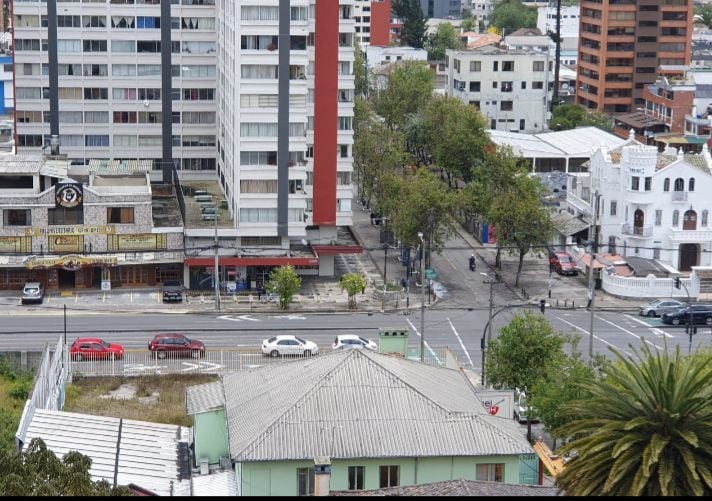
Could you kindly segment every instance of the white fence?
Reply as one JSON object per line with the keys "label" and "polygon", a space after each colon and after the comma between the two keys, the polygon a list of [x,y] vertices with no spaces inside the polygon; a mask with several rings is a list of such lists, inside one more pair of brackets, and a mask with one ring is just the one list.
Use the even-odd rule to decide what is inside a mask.
{"label": "white fence", "polygon": [[[122,359],[72,361],[71,365],[73,377],[90,376],[131,376],[177,374],[191,374],[195,373],[214,374],[262,366],[267,364],[285,362],[309,358],[309,356],[294,356],[272,357],[264,355],[260,351],[229,350],[206,350],[204,357],[178,356],[171,354],[165,358],[159,358],[158,353],[143,351],[126,351]],[[424,363],[443,366],[452,363],[454,355],[445,347],[426,350]],[[408,348],[407,358],[420,361],[419,348]],[[320,347],[320,353],[331,352],[331,347]]]}
{"label": "white fence", "polygon": [[642,298],[668,298],[673,297],[687,300],[687,294],[685,286],[689,292],[690,298],[695,299],[699,296],[699,281],[694,275],[690,278],[681,278],[681,282],[682,286],[678,289],[674,287],[673,278],[656,278],[655,276],[643,277],[623,277],[602,272],[602,286],[603,290],[610,294],[621,297]]}

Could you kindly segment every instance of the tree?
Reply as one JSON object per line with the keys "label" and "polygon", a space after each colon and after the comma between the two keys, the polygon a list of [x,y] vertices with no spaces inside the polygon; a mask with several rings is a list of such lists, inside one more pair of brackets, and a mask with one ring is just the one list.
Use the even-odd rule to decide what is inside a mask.
{"label": "tree", "polygon": [[427,41],[428,49],[428,60],[444,60],[445,58],[447,49],[463,49],[464,45],[458,33],[452,24],[447,22],[439,24],[435,33],[429,36]]}
{"label": "tree", "polygon": [[131,491],[125,486],[114,487],[104,480],[100,481],[93,481],[90,474],[91,458],[76,451],[70,451],[60,460],[45,444],[41,438],[33,438],[22,453],[11,451],[0,451],[0,463],[3,471],[0,475],[0,492],[5,496],[132,496]]}
{"label": "tree", "polygon": [[388,126],[392,128],[400,127],[405,123],[407,114],[415,113],[431,99],[434,88],[434,73],[425,61],[404,60],[397,64],[388,75],[386,88],[381,90],[376,94],[374,103],[376,112],[384,118]]}
{"label": "tree", "polygon": [[694,15],[699,17],[702,23],[706,25],[708,28],[712,28],[712,4],[707,3],[703,3],[700,5],[696,5],[694,8]]}
{"label": "tree", "polygon": [[548,193],[539,178],[520,173],[514,177],[509,185],[493,203],[487,212],[489,222],[496,228],[498,249],[510,247],[510,253],[519,253],[519,259],[515,283],[518,287],[525,255],[534,247],[543,248],[548,242],[554,229],[551,220],[551,207],[542,204],[542,200]]}
{"label": "tree", "polygon": [[268,282],[266,286],[267,290],[275,293],[279,298],[279,305],[280,309],[284,310],[288,309],[294,295],[300,290],[301,284],[301,279],[296,273],[293,266],[287,265],[275,268],[271,271]]}
{"label": "tree", "polygon": [[368,71],[363,53],[359,43],[356,41],[354,48],[355,61],[354,62],[354,72],[355,94],[358,97],[362,97],[368,95]]}
{"label": "tree", "polygon": [[575,455],[556,479],[556,484],[569,495],[646,496],[712,496],[712,393],[708,382],[712,379],[712,358],[709,351],[686,356],[682,356],[678,345],[672,353],[667,348],[654,352],[643,342],[642,353],[626,357],[614,349],[615,363],[604,365],[602,381],[590,381],[585,388],[592,396],[567,404],[566,409],[577,416],[576,420],[561,427],[557,432],[572,439],[558,451],[563,454],[575,451]]}
{"label": "tree", "polygon": [[479,24],[473,13],[468,9],[463,9],[462,17],[462,21],[460,26],[461,32],[479,31]]}
{"label": "tree", "polygon": [[426,21],[420,5],[420,0],[394,0],[392,4],[392,10],[402,22],[400,41],[400,46],[407,46],[417,48],[423,48],[426,30]]}
{"label": "tree", "polygon": [[574,104],[565,104],[554,107],[549,125],[551,130],[566,130],[575,128],[581,126],[595,126],[609,132],[613,131],[613,123],[611,118],[603,113],[595,111],[588,111],[582,106]]}
{"label": "tree", "polygon": [[356,307],[356,300],[355,298],[356,294],[363,292],[366,286],[366,281],[362,274],[356,273],[349,273],[342,276],[339,283],[341,289],[347,292],[349,308],[354,310]]}
{"label": "tree", "polygon": [[[564,357],[563,349],[566,343],[571,341],[571,337],[554,330],[544,316],[526,311],[515,315],[509,324],[499,330],[498,335],[489,342],[486,355],[487,382],[495,388],[515,388],[526,389],[528,394],[532,392],[538,381],[546,378],[552,367],[560,366]],[[533,394],[527,396],[532,400]]]}
{"label": "tree", "polygon": [[537,18],[537,13],[536,9],[526,6],[519,0],[500,0],[495,6],[490,16],[490,26],[495,26],[503,36],[511,33],[521,28],[536,28]]}

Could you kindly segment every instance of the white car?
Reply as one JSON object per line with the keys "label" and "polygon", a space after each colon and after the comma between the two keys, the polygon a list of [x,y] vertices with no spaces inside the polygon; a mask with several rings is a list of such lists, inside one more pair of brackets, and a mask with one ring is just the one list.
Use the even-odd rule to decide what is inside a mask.
{"label": "white car", "polygon": [[319,353],[319,348],[314,342],[303,339],[293,335],[279,335],[263,340],[261,347],[262,353],[273,357],[288,355],[299,355],[303,356],[316,355]]}
{"label": "white car", "polygon": [[378,351],[378,346],[375,342],[353,334],[344,334],[340,335],[337,335],[332,346],[333,350],[339,349],[362,348],[366,348],[374,351]]}

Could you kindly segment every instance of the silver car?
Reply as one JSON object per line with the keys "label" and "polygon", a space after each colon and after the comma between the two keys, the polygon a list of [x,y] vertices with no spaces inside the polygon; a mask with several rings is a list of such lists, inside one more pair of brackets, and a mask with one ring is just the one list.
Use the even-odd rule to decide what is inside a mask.
{"label": "silver car", "polygon": [[24,284],[22,292],[22,296],[21,300],[22,304],[33,302],[42,303],[44,295],[44,287],[42,283],[38,282],[28,282]]}
{"label": "silver car", "polygon": [[685,303],[672,299],[656,299],[647,304],[640,306],[639,315],[650,317],[659,317],[666,313],[670,313],[680,308],[685,306]]}

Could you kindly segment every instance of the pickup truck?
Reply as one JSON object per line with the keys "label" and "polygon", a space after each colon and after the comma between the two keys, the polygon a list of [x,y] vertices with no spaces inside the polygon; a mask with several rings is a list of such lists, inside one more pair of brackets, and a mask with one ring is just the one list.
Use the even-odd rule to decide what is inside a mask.
{"label": "pickup truck", "polygon": [[184,288],[180,281],[176,280],[165,280],[162,285],[161,289],[162,299],[164,302],[169,301],[182,301],[183,292]]}

